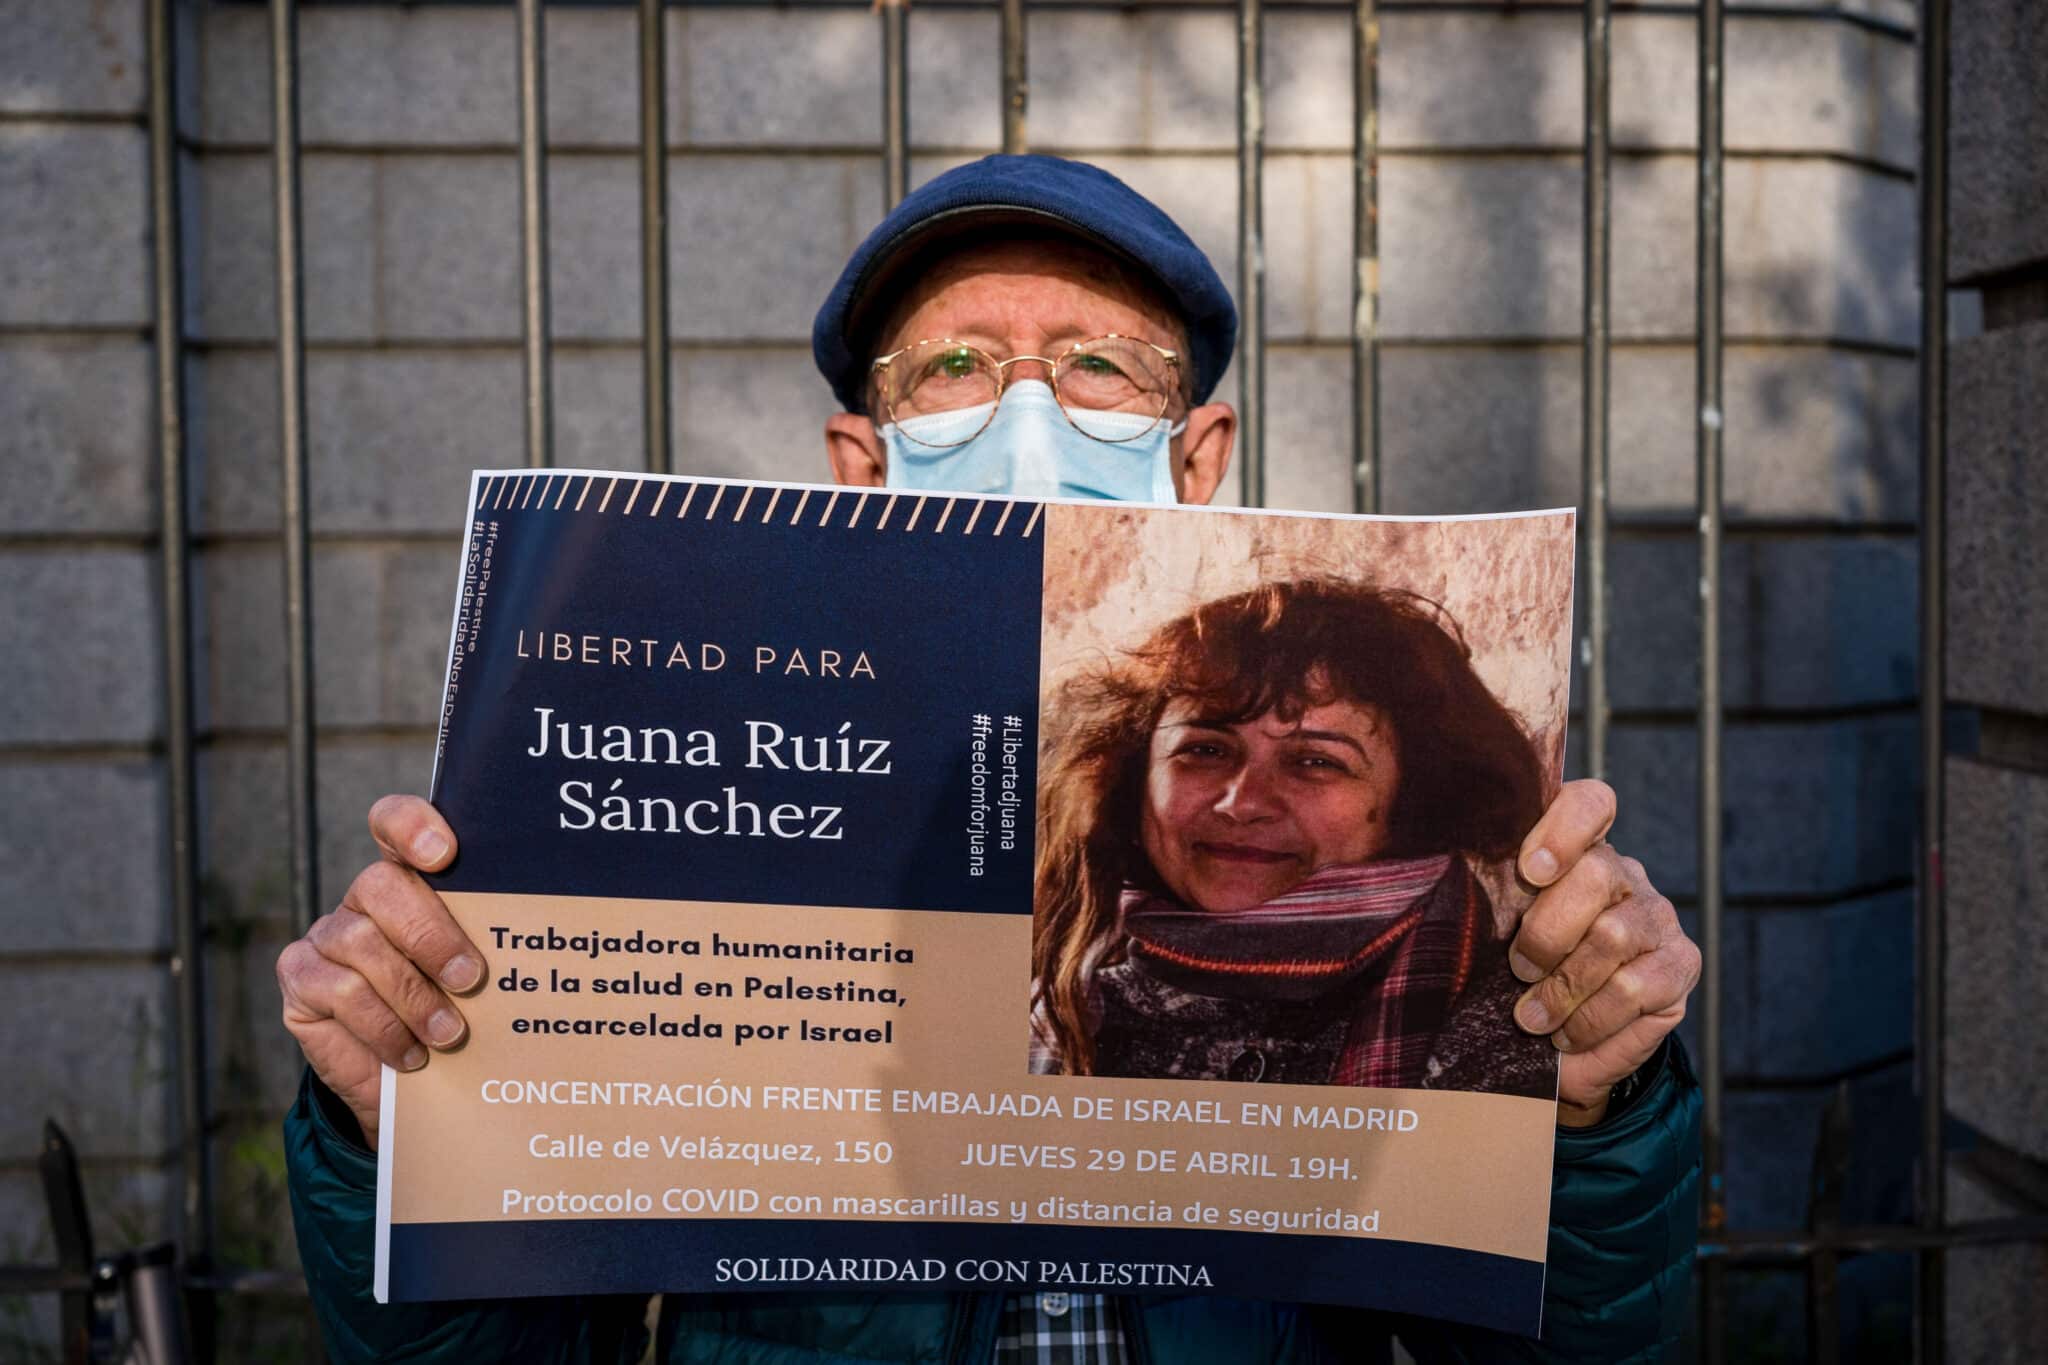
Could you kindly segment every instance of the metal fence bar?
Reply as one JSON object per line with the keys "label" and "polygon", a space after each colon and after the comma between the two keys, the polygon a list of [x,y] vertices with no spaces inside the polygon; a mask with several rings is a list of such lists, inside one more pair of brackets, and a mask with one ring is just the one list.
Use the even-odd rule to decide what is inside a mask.
{"label": "metal fence bar", "polygon": [[[1921,316],[1919,383],[1920,421],[1920,736],[1922,791],[1917,916],[1916,1080],[1920,1099],[1920,1157],[1916,1189],[1917,1220],[1923,1232],[1939,1234],[1945,1221],[1944,1066],[1945,919],[1944,846],[1945,565],[1947,176],[1949,9],[1947,0],[1925,0],[1919,17],[1921,118],[1919,199]],[[1921,1250],[1916,1266],[1916,1359],[1923,1365],[1937,1365],[1945,1351],[1945,1252],[1938,1241]]]}
{"label": "metal fence bar", "polygon": [[1027,151],[1028,69],[1026,20],[1024,0],[1001,0],[1001,47],[1002,97],[1001,101],[1002,149],[1005,154],[1021,154]]}
{"label": "metal fence bar", "polygon": [[1264,408],[1266,362],[1263,223],[1263,0],[1237,0],[1239,49],[1238,72],[1238,223],[1240,336],[1238,353],[1240,430],[1238,435],[1241,499],[1245,506],[1264,506],[1266,495]]}
{"label": "metal fence bar", "polygon": [[526,463],[534,468],[552,465],[552,440],[546,147],[544,6],[542,0],[518,0],[517,11],[520,123],[523,374]]}
{"label": "metal fence bar", "polygon": [[882,137],[883,212],[887,213],[900,203],[908,190],[909,110],[908,85],[908,0],[878,0],[883,58],[881,93],[882,103]]}
{"label": "metal fence bar", "polygon": [[1609,0],[1586,0],[1583,17],[1583,92],[1582,505],[1581,512],[1584,565],[1584,627],[1578,648],[1585,681],[1584,719],[1588,775],[1605,780],[1610,770],[1608,751],[1611,708],[1608,681],[1609,643],[1609,435],[1611,204],[1611,16]]}
{"label": "metal fence bar", "polygon": [[640,0],[638,33],[640,138],[643,396],[643,431],[646,468],[664,474],[672,469],[670,418],[668,255],[666,169],[666,52],[662,0]]}
{"label": "metal fence bar", "polygon": [[[1698,32],[1697,355],[1697,495],[1699,519],[1700,700],[1698,722],[1698,825],[1699,929],[1704,968],[1701,992],[1703,1132],[1702,1172],[1704,1232],[1711,1238],[1725,1230],[1723,1143],[1724,1026],[1723,999],[1723,702],[1721,682],[1722,533],[1723,529],[1723,103],[1724,17],[1722,0],[1701,0]],[[1719,1365],[1725,1353],[1725,1279],[1721,1262],[1709,1261],[1702,1266],[1701,1358],[1709,1365]]]}
{"label": "metal fence bar", "polygon": [[1838,1234],[1853,1145],[1853,1115],[1849,1081],[1837,1081],[1822,1119],[1809,1188],[1809,1227],[1818,1244],[1806,1263],[1807,1357],[1810,1365],[1838,1365],[1840,1358],[1840,1255],[1827,1241]]}
{"label": "metal fence bar", "polygon": [[319,912],[313,652],[307,473],[303,297],[304,291],[297,80],[297,0],[270,0],[277,337],[282,518],[287,646],[287,763],[293,920],[300,933],[306,932]]}
{"label": "metal fence bar", "polygon": [[1356,0],[1353,11],[1353,96],[1354,100],[1352,377],[1353,399],[1353,512],[1376,513],[1382,508],[1382,474],[1380,456],[1379,364],[1378,123],[1379,114],[1377,84],[1380,33],[1377,0]]}
{"label": "metal fence bar", "polygon": [[211,1159],[205,1138],[208,1115],[203,907],[198,894],[199,856],[196,823],[196,781],[191,554],[188,521],[189,490],[182,341],[181,239],[177,158],[175,29],[170,0],[150,0],[147,16],[153,277],[153,335],[159,480],[159,533],[171,896],[174,944],[170,969],[176,1000],[176,1062],[180,1160],[179,1237],[188,1259],[204,1263],[210,1258],[214,1239]]}
{"label": "metal fence bar", "polygon": [[1825,1250],[1843,1254],[1918,1252],[1938,1248],[2048,1242],[2048,1216],[2033,1214],[2002,1218],[1951,1222],[1931,1231],[1912,1224],[1849,1225],[1825,1235],[1765,1231],[1737,1233],[1699,1244],[1701,1258],[1750,1265],[1795,1266]]}
{"label": "metal fence bar", "polygon": [[51,1241],[59,1262],[52,1271],[70,1284],[60,1290],[59,1317],[60,1345],[66,1365],[91,1365],[94,1357],[94,1291],[100,1287],[92,1280],[95,1260],[91,1223],[86,1207],[74,1149],[62,1129],[53,1121],[45,1119],[42,1132],[42,1146],[37,1163],[46,1206],[49,1212]]}

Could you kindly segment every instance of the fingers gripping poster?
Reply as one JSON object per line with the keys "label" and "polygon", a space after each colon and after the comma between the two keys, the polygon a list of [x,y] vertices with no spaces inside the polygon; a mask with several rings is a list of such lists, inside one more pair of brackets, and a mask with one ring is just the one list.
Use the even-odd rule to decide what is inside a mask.
{"label": "fingers gripping poster", "polygon": [[1514,1029],[1506,941],[1525,903],[1510,860],[1561,778],[1574,548],[1569,511],[1439,521],[1063,503],[563,471],[516,471],[474,477],[432,792],[461,849],[434,886],[488,964],[464,1045],[415,1073],[384,1072],[375,1289],[381,1301],[638,1291],[1025,1291],[1201,1293],[1387,1308],[1532,1333],[1539,1326],[1555,1119],[1555,1049]]}

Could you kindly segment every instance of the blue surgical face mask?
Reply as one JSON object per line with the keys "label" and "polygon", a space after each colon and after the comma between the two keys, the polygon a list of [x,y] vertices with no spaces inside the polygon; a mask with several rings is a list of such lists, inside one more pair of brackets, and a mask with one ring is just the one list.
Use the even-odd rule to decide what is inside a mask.
{"label": "blue surgical face mask", "polygon": [[[1177,500],[1171,475],[1170,440],[1185,428],[1130,413],[1093,413],[1087,419],[1096,430],[1126,440],[1101,441],[1077,429],[1063,412],[1049,385],[1037,380],[1019,380],[1006,387],[990,421],[990,405],[906,419],[880,428],[887,452],[887,487],[918,491],[1005,494],[1029,498],[1061,497],[1171,503]],[[987,427],[961,444],[943,444],[975,431],[986,421]]]}

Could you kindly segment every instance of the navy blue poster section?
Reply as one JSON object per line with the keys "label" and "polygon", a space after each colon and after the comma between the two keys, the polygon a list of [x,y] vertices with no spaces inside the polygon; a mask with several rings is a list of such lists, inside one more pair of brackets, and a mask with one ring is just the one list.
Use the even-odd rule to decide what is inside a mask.
{"label": "navy blue poster section", "polygon": [[[461,857],[435,884],[444,890],[1030,913],[1042,550],[1036,504],[961,499],[940,526],[942,498],[919,510],[916,495],[617,479],[536,474],[537,494],[485,495],[471,526],[471,567],[434,800],[456,831]],[[1001,762],[1006,724],[1018,738],[1007,774]],[[1006,850],[998,830],[1007,808],[1015,834]]]}
{"label": "navy blue poster section", "polygon": [[[891,1246],[890,1228],[861,1222],[627,1219],[393,1225],[391,1232],[393,1301],[658,1290],[674,1285],[713,1286],[720,1291],[859,1291],[873,1287],[1012,1291],[1044,1287],[1140,1294],[1214,1292],[1240,1297],[1409,1311],[1424,1303],[1437,1315],[1509,1332],[1530,1333],[1540,1318],[1545,1269],[1542,1263],[1430,1244],[1316,1235],[1258,1236],[1226,1231],[928,1223],[904,1230],[903,1247]],[[856,1278],[819,1279],[818,1266],[851,1261]],[[1198,1266],[1210,1278],[1207,1287],[1192,1278]]]}

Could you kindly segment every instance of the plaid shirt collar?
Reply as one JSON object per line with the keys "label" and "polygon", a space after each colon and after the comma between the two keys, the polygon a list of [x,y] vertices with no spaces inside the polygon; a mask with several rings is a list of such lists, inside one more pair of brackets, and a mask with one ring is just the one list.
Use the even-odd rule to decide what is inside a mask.
{"label": "plaid shirt collar", "polygon": [[1006,1298],[999,1333],[991,1365],[1126,1365],[1127,1356],[1119,1309],[1113,1297],[1088,1293],[1045,1292],[1012,1294]]}

